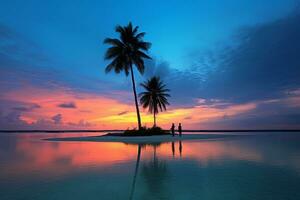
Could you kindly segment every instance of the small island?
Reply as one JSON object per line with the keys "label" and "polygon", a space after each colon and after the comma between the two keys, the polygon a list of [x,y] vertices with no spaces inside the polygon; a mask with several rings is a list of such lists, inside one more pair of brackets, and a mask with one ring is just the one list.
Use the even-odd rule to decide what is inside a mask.
{"label": "small island", "polygon": [[241,135],[229,134],[203,134],[185,134],[180,137],[181,136],[175,135],[174,137],[170,134],[159,135],[137,136],[131,136],[125,135],[122,133],[109,133],[101,136],[97,136],[75,137],[53,138],[48,138],[44,140],[51,141],[70,141],[97,142],[120,142],[132,144],[146,144],[157,143],[172,142],[176,141],[193,140],[207,140],[224,139],[236,137],[238,137]]}

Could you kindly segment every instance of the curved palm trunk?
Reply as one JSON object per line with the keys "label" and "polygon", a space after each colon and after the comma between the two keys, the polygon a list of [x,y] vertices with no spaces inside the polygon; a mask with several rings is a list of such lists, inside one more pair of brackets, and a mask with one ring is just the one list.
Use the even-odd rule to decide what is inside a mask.
{"label": "curved palm trunk", "polygon": [[154,127],[156,127],[156,113],[154,111]]}
{"label": "curved palm trunk", "polygon": [[130,66],[131,74],[132,82],[134,95],[135,101],[136,110],[137,114],[138,124],[138,128],[141,129],[141,121],[139,109],[137,97],[135,83],[133,71],[133,69],[132,65]]}

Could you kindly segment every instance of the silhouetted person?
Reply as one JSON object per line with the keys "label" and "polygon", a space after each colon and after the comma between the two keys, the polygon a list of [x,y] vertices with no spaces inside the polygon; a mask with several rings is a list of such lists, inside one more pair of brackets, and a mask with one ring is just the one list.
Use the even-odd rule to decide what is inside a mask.
{"label": "silhouetted person", "polygon": [[179,146],[180,158],[182,155],[182,143],[183,142],[179,141]]}
{"label": "silhouetted person", "polygon": [[175,155],[175,145],[173,141],[172,143],[172,152],[173,158]]}
{"label": "silhouetted person", "polygon": [[182,134],[182,127],[180,122],[178,128],[179,135],[181,138]]}
{"label": "silhouetted person", "polygon": [[172,123],[171,132],[171,133],[174,138],[175,134],[175,127],[174,123]]}

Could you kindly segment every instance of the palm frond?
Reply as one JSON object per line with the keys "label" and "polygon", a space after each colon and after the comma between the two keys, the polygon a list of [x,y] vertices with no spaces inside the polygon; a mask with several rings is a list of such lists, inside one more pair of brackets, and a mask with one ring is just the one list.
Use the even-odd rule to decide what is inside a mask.
{"label": "palm frond", "polygon": [[147,33],[144,32],[140,32],[142,33],[139,33],[135,36],[138,40],[142,39],[145,35]]}
{"label": "palm frond", "polygon": [[141,49],[145,51],[148,51],[151,47],[151,43],[147,42],[140,41],[137,45],[139,49]]}

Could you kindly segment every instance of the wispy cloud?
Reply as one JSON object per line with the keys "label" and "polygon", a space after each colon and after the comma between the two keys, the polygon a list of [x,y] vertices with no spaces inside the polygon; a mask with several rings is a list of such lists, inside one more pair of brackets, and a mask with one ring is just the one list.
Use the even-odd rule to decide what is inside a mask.
{"label": "wispy cloud", "polygon": [[54,122],[56,124],[61,124],[62,120],[62,115],[61,114],[57,114],[55,115],[51,118]]}
{"label": "wispy cloud", "polygon": [[76,104],[73,102],[67,102],[63,103],[56,105],[61,108],[73,109],[77,108]]}
{"label": "wispy cloud", "polygon": [[120,116],[121,115],[124,115],[128,113],[128,111],[124,111],[117,114]]}
{"label": "wispy cloud", "polygon": [[27,105],[23,105],[22,107],[22,105],[15,107],[11,108],[16,111],[26,112],[30,112],[36,109],[40,108],[42,107],[38,104],[31,104]]}

